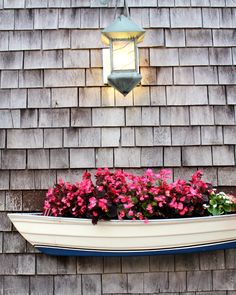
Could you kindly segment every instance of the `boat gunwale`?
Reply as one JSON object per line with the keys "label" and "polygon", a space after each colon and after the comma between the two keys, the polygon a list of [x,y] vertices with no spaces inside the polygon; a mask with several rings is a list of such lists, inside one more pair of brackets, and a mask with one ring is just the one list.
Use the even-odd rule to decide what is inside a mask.
{"label": "boat gunwale", "polygon": [[[114,226],[129,225],[133,226],[138,225],[146,225],[144,226],[161,224],[165,225],[166,224],[173,224],[180,223],[180,224],[200,222],[202,223],[210,221],[218,221],[223,220],[232,219],[236,218],[236,213],[231,214],[227,214],[221,215],[194,217],[176,218],[156,219],[152,219],[144,220],[116,220],[112,219],[107,221],[99,220],[97,225]],[[32,220],[32,222],[39,223],[54,223],[76,224],[92,225],[92,219],[86,218],[63,217],[47,216],[41,214],[43,213],[26,213],[7,213],[8,217],[12,220],[11,217],[16,217],[19,219],[13,221],[20,221],[20,219],[23,223],[25,218],[25,222]]]}

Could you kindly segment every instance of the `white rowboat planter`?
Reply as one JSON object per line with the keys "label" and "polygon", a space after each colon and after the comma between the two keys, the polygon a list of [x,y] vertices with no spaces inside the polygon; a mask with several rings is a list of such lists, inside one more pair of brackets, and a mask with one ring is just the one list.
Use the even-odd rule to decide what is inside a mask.
{"label": "white rowboat planter", "polygon": [[216,216],[197,217],[172,219],[161,219],[151,220],[147,223],[137,220],[121,220],[99,221],[97,225],[93,225],[90,219],[71,218],[44,216],[40,214],[30,213],[16,213],[8,215],[16,228],[24,238],[42,252],[51,255],[76,256],[127,256],[146,255],[169,254],[187,253],[232,248],[236,247],[236,214],[232,214]]}

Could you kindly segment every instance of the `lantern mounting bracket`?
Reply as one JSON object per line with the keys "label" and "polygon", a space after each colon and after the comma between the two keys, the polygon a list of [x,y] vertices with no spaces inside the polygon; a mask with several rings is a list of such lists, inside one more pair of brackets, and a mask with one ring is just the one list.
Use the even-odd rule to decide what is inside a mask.
{"label": "lantern mounting bracket", "polygon": [[[124,3],[123,8],[121,14],[121,15],[125,15],[126,17],[130,18],[129,8],[126,0],[124,0]],[[117,6],[118,0],[116,0],[115,9],[114,19],[116,18],[117,10]]]}
{"label": "lantern mounting bracket", "polygon": [[[130,17],[129,12],[129,8],[126,0],[124,0],[124,7],[123,11],[125,8],[126,12],[126,16],[129,17]],[[123,12],[124,14],[124,11]]]}
{"label": "lantern mounting bracket", "polygon": [[[122,13],[120,13],[126,16],[126,17],[130,17],[128,3],[127,5],[127,0],[124,0],[123,9]],[[103,5],[108,5],[108,3],[112,0],[100,0],[100,3]],[[118,4],[118,0],[116,0],[115,6],[115,10],[114,19],[116,18],[117,8]]]}

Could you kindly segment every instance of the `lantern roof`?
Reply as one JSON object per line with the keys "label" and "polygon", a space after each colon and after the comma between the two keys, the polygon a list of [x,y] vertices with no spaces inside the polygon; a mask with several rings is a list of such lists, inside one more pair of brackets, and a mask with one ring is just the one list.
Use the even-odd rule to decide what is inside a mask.
{"label": "lantern roof", "polygon": [[113,23],[112,23],[106,28],[102,31],[102,40],[105,44],[109,44],[109,40],[112,39],[136,39],[138,43],[142,41],[143,41],[145,31],[144,29],[140,27],[129,18],[123,15],[120,15],[115,19]]}

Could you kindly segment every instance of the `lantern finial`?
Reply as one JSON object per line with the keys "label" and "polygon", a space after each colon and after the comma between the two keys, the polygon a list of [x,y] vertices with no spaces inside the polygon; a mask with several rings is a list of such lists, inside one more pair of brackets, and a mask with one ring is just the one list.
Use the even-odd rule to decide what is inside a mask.
{"label": "lantern finial", "polygon": [[108,77],[108,83],[116,89],[125,96],[141,81],[142,76],[138,73],[136,72],[118,73],[112,72]]}

